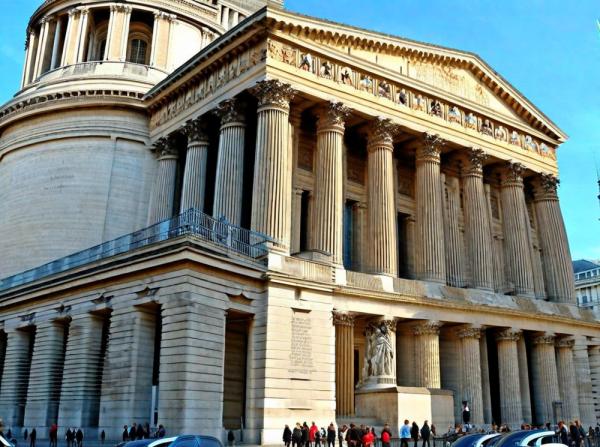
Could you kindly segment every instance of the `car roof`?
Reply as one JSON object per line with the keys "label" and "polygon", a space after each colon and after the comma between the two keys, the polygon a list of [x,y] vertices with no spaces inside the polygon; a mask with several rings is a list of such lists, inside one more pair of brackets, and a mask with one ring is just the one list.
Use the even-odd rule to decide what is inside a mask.
{"label": "car roof", "polygon": [[153,447],[157,445],[167,443],[171,443],[177,439],[177,437],[163,437],[165,438],[160,438],[152,440],[152,441],[149,445],[149,447]]}
{"label": "car roof", "polygon": [[496,447],[510,446],[514,446],[516,443],[521,444],[526,440],[528,442],[539,437],[548,436],[554,435],[554,432],[546,430],[521,430],[506,434],[496,445]]}
{"label": "car roof", "polygon": [[481,433],[476,433],[474,434],[470,434],[462,436],[452,443],[452,447],[468,447],[474,445],[475,442],[479,439],[485,435]]}
{"label": "car roof", "polygon": [[139,440],[135,440],[127,442],[124,446],[125,447],[144,447],[155,441],[155,439],[143,439]]}

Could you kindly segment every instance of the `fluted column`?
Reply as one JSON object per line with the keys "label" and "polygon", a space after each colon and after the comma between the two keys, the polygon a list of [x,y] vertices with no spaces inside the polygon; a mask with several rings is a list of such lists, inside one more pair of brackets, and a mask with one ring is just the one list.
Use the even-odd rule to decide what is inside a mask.
{"label": "fluted column", "polygon": [[577,385],[573,354],[574,339],[560,339],[556,341],[556,353],[557,375],[562,405],[562,417],[567,420],[573,420],[580,419],[579,394]]}
{"label": "fluted column", "polygon": [[520,163],[509,163],[502,172],[501,194],[503,215],[503,229],[505,242],[506,262],[510,275],[510,280],[514,286],[515,294],[534,298],[534,287],[533,272],[528,234],[528,222],[523,185],[522,173],[524,168]]}
{"label": "fluted column", "polygon": [[535,184],[535,209],[537,220],[539,242],[542,249],[542,259],[547,295],[551,301],[564,302],[575,304],[576,300],[570,251],[557,193],[558,179],[551,175],[540,175]]}
{"label": "fluted column", "polygon": [[533,423],[533,418],[531,406],[531,398],[529,378],[529,369],[528,365],[526,345],[524,337],[520,337],[517,343],[519,368],[518,366],[519,376],[519,381],[521,393],[521,403],[523,419],[523,422],[528,423]]}
{"label": "fluted column", "polygon": [[417,279],[442,283],[446,282],[444,235],[442,200],[440,177],[440,158],[443,142],[438,135],[426,134],[422,145],[417,148],[416,157],[416,206],[417,210],[416,217],[417,242],[416,273]]}
{"label": "fluted column", "polygon": [[[536,412],[536,423],[556,422],[552,403],[560,401],[557,367],[556,367],[555,344],[555,335],[548,333],[534,337],[532,351],[532,372],[534,396],[534,405]],[[556,414],[557,419],[562,418],[562,414]]]}
{"label": "fluted column", "polygon": [[397,237],[394,180],[393,149],[393,137],[396,127],[388,120],[378,118],[372,123],[368,139],[368,197],[367,208],[368,218],[367,233],[368,269],[370,273],[393,276],[397,276]]}
{"label": "fluted column", "polygon": [[348,313],[333,311],[333,324],[335,325],[336,345],[336,414],[341,417],[354,415],[354,317]]}
{"label": "fluted column", "polygon": [[107,60],[116,61],[125,61],[127,56],[127,48],[132,7],[128,5],[118,4],[110,4],[110,14],[105,55],[101,56]]}
{"label": "fluted column", "polygon": [[485,332],[482,332],[479,342],[480,350],[481,366],[482,388],[483,411],[484,423],[487,424],[492,424],[492,409],[491,396],[490,381],[488,357],[487,340]]}
{"label": "fluted column", "polygon": [[79,46],[79,24],[81,17],[80,11],[78,8],[74,8],[68,11],[68,20],[62,56],[61,66],[70,65],[76,63],[78,46]]}
{"label": "fluted column", "polygon": [[483,180],[483,163],[487,157],[482,149],[470,149],[464,160],[462,173],[463,181],[463,196],[465,227],[465,235],[471,274],[471,286],[478,289],[489,290],[494,290],[494,265],[490,223],[489,219],[487,202]]}
{"label": "fluted column", "polygon": [[34,68],[35,58],[35,54],[37,49],[38,41],[38,37],[35,31],[32,28],[28,29],[28,34],[26,42],[26,54],[24,67],[23,72],[21,87],[22,88],[26,85],[32,82],[32,77]]}
{"label": "fluted column", "polygon": [[216,176],[213,210],[213,216],[219,220],[223,215],[231,223],[238,226],[241,224],[243,195],[245,133],[246,124],[242,104],[237,99],[231,99],[221,103],[218,110],[221,120]]}
{"label": "fluted column", "polygon": [[76,58],[75,62],[78,63],[84,62],[85,52],[87,45],[89,21],[89,11],[88,7],[80,7],[80,19],[78,24],[77,37],[77,41]]}
{"label": "fluted column", "polygon": [[6,350],[4,360],[4,365],[0,387],[0,412],[5,426],[19,427],[23,426],[24,409],[27,395],[28,382],[30,377],[31,355],[31,348],[35,335],[34,328],[7,330]]}
{"label": "fluted column", "polygon": [[57,423],[64,360],[65,326],[68,322],[59,322],[51,321],[40,324],[36,327],[36,337],[31,364],[31,371],[27,395],[27,401],[25,409],[24,426],[29,427],[36,427],[39,432],[46,433],[52,423]]}
{"label": "fluted column", "polygon": [[478,426],[483,425],[484,421],[482,385],[480,346],[480,339],[482,332],[482,327],[467,326],[458,330],[458,335],[461,341],[462,367],[462,384],[463,398],[469,402],[469,406],[471,413],[471,422]]}
{"label": "fluted column", "polygon": [[314,209],[312,225],[313,229],[313,249],[331,254],[333,264],[339,265],[343,264],[343,222],[344,200],[343,194],[344,182],[343,153],[344,121],[349,111],[342,103],[332,102],[319,111],[317,130],[317,145],[315,163]]}
{"label": "fluted column", "polygon": [[251,228],[256,231],[263,233],[275,239],[277,247],[284,252],[289,252],[291,233],[292,147],[289,140],[289,117],[290,101],[293,96],[293,91],[289,85],[276,80],[269,80],[259,82],[253,92],[258,98],[256,143]]}
{"label": "fluted column", "polygon": [[98,422],[103,359],[105,340],[103,340],[105,333],[105,317],[92,314],[75,315],[70,324],[65,356],[58,422],[59,427],[73,426],[80,427],[93,427]]}
{"label": "fluted column", "polygon": [[54,32],[54,36],[50,66],[51,71],[52,70],[58,67],[59,63],[58,57],[60,52],[60,42],[62,34],[62,30],[63,22],[60,17],[56,17],[56,24]]}
{"label": "fluted column", "polygon": [[415,338],[415,351],[414,353],[416,373],[416,386],[437,389],[441,388],[440,358],[439,349],[439,335],[442,324],[437,321],[425,321],[414,326],[413,331]]}
{"label": "fluted column", "polygon": [[45,17],[41,19],[41,24],[40,39],[38,44],[36,58],[34,74],[34,79],[38,78],[42,74],[44,67],[44,63],[47,56],[48,44],[48,40],[50,33],[50,17]]}
{"label": "fluted column", "polygon": [[204,211],[206,184],[206,179],[207,161],[209,146],[209,140],[204,128],[204,125],[201,119],[195,119],[188,122],[184,129],[186,135],[188,140],[183,182],[180,211],[182,212],[190,208],[194,208],[200,211]]}
{"label": "fluted column", "polygon": [[454,176],[445,176],[446,202],[444,216],[446,256],[446,282],[453,287],[464,287],[466,284],[465,278],[464,257],[464,249],[463,236],[459,226],[460,200],[460,186],[459,179]]}
{"label": "fluted column", "polygon": [[162,138],[154,145],[158,161],[156,176],[151,195],[148,219],[148,224],[151,225],[161,221],[172,217],[173,211],[178,155],[176,146],[173,138]]}
{"label": "fluted column", "polygon": [[501,422],[507,424],[513,429],[518,427],[523,421],[519,372],[518,351],[517,342],[522,335],[521,331],[510,329],[500,331],[496,336],[498,353],[498,363],[500,387]]}

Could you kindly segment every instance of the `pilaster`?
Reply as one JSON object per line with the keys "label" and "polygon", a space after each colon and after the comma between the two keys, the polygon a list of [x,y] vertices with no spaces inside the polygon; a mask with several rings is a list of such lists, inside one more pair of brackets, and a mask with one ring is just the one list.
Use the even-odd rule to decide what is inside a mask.
{"label": "pilaster", "polygon": [[203,212],[205,203],[206,179],[207,162],[209,146],[209,140],[205,130],[204,123],[200,117],[187,122],[183,130],[187,138],[187,149],[182,191],[180,213],[192,208]]}
{"label": "pilaster", "polygon": [[333,311],[333,323],[335,327],[336,346],[336,413],[338,416],[345,417],[354,415],[354,316],[348,313]]}
{"label": "pilaster", "polygon": [[155,11],[154,16],[153,39],[152,44],[150,65],[160,69],[167,69],[169,49],[171,41],[171,32],[172,24],[176,19],[177,16],[160,11]]}
{"label": "pilaster", "polygon": [[110,15],[106,49],[104,57],[106,60],[117,61],[125,61],[127,56],[127,49],[131,12],[132,14],[132,7],[128,5],[114,3],[110,5]]}
{"label": "pilaster", "polygon": [[440,359],[439,346],[439,335],[442,324],[437,321],[426,321],[421,323],[416,324],[413,329],[413,334],[415,337],[415,348],[414,355],[416,370],[416,386],[429,388],[440,389],[441,385]]}

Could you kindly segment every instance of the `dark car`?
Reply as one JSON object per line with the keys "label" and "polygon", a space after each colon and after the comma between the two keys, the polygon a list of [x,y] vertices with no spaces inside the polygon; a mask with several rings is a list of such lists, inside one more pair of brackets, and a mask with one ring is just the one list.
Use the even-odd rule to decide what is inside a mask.
{"label": "dark car", "polygon": [[154,438],[137,440],[126,442],[121,442],[114,447],[168,447],[171,443],[177,439],[176,437],[167,437],[158,439]]}
{"label": "dark car", "polygon": [[194,435],[182,435],[177,437],[169,447],[223,447],[221,441],[216,438],[210,436]]}

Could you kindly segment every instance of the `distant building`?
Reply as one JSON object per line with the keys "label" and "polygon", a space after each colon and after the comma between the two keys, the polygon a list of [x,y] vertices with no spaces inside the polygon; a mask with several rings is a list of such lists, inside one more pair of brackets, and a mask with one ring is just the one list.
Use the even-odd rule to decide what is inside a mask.
{"label": "distant building", "polygon": [[600,308],[600,262],[598,261],[594,262],[586,260],[577,260],[572,262],[575,276],[575,285],[577,297],[577,301],[580,306],[585,307]]}

